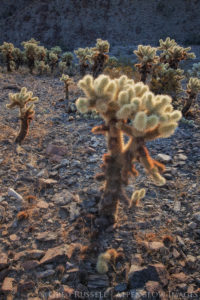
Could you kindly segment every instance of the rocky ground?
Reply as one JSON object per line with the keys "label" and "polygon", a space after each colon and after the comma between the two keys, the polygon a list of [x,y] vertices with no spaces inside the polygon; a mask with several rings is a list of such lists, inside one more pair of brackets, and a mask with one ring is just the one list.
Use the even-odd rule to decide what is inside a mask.
{"label": "rocky ground", "polygon": [[[102,123],[100,119],[84,117],[75,112],[68,114],[65,110],[63,85],[58,78],[32,76],[22,72],[10,75],[5,73],[0,75],[0,105],[1,109],[0,122],[0,290],[0,299],[28,300],[45,299],[170,299],[199,299],[200,295],[200,208],[199,204],[200,192],[200,130],[200,114],[196,112],[194,124],[181,123],[175,134],[170,138],[158,140],[147,145],[151,155],[167,165],[165,175],[167,182],[163,187],[156,187],[138,164],[140,175],[134,182],[131,178],[127,191],[129,195],[136,189],[144,187],[147,191],[146,197],[142,199],[139,206],[131,210],[120,203],[118,223],[116,227],[109,227],[106,231],[99,233],[94,225],[94,219],[100,195],[99,189],[100,185],[92,178],[99,171],[103,153],[107,152],[104,137],[91,135],[92,126]],[[8,110],[5,106],[8,102],[8,92],[17,92],[18,87],[25,86],[40,98],[36,106],[36,116],[31,125],[29,135],[21,147],[15,147],[13,143],[19,124],[17,110]],[[101,275],[96,272],[97,255],[111,248],[116,249],[121,255],[110,264],[108,273]],[[70,90],[70,98],[72,102],[81,94],[75,84]],[[79,78],[74,78],[76,83]]]}

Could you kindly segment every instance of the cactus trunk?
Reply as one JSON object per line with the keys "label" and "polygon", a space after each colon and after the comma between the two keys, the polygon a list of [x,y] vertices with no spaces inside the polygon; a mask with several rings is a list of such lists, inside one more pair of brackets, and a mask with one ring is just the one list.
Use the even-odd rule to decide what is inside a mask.
{"label": "cactus trunk", "polygon": [[88,64],[83,63],[81,64],[80,65],[80,75],[83,76],[86,74],[86,70],[88,69]]}
{"label": "cactus trunk", "polygon": [[33,58],[29,58],[28,61],[28,65],[30,72],[31,75],[33,72],[35,62]]}
{"label": "cactus trunk", "polygon": [[101,53],[97,55],[94,60],[94,64],[92,70],[93,68],[93,77],[95,78],[104,71],[103,70],[103,69],[106,61],[108,57],[107,55],[103,54],[102,55]]}
{"label": "cactus trunk", "polygon": [[110,120],[107,125],[108,127],[107,135],[108,143],[108,148],[109,152],[104,157],[105,180],[104,192],[99,203],[99,213],[100,217],[106,218],[109,224],[115,223],[118,207],[118,203],[120,196],[122,188],[121,171],[122,165],[121,167],[122,159],[121,160],[122,152],[122,138],[120,130],[116,128],[116,120]]}
{"label": "cactus trunk", "polygon": [[11,72],[11,68],[10,64],[11,60],[10,54],[9,53],[6,57],[7,71],[10,72]]}
{"label": "cactus trunk", "polygon": [[146,82],[148,70],[147,71],[147,66],[145,65],[143,65],[140,70],[141,76],[141,80],[144,84]]}
{"label": "cactus trunk", "polygon": [[192,93],[190,93],[188,98],[185,103],[184,108],[183,106],[182,113],[183,117],[186,117],[189,110],[193,102],[196,97],[196,95]]}
{"label": "cactus trunk", "polygon": [[69,97],[69,88],[68,84],[65,84],[65,94],[67,100]]}
{"label": "cactus trunk", "polygon": [[29,130],[29,126],[32,119],[33,119],[33,115],[28,111],[20,118],[21,123],[20,126],[20,130],[17,137],[16,136],[15,143],[20,144],[21,144],[27,135]]}

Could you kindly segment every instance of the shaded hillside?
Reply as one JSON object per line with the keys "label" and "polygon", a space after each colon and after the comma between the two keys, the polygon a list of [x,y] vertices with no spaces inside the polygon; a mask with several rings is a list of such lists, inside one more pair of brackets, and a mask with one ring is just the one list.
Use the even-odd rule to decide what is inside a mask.
{"label": "shaded hillside", "polygon": [[93,45],[97,38],[108,39],[112,45],[119,45],[123,46],[141,43],[156,43],[159,39],[168,36],[176,39],[178,43],[195,44],[200,44],[200,34],[198,28],[200,28],[200,20],[199,16],[200,8],[200,2],[196,0],[179,0],[175,1],[171,0],[167,1],[163,0],[104,0],[58,0],[28,1],[30,0],[8,1],[4,0],[0,2],[0,43],[7,41],[13,42],[17,45],[20,45],[21,41],[29,39],[33,37],[39,40],[46,45],[51,46],[57,44],[66,49],[71,50],[79,46],[83,47]]}

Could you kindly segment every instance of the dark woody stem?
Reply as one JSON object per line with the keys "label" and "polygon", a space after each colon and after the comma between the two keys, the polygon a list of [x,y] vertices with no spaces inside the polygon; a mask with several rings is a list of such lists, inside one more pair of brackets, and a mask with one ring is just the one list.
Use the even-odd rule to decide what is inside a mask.
{"label": "dark woody stem", "polygon": [[24,115],[20,117],[20,122],[21,122],[20,126],[20,130],[15,140],[16,145],[17,144],[21,144],[27,135],[29,130],[29,126],[31,121],[33,118],[33,113],[29,111],[26,111]]}
{"label": "dark woody stem", "polygon": [[186,117],[189,110],[192,104],[196,98],[196,94],[189,92],[188,93],[188,98],[187,98],[183,108],[182,110],[182,114],[185,118]]}
{"label": "dark woody stem", "polygon": [[108,153],[104,157],[104,166],[105,182],[104,191],[99,203],[99,213],[100,217],[106,218],[109,224],[115,223],[118,208],[118,204],[120,196],[122,192],[122,181],[121,177],[122,161],[122,135],[120,130],[116,128],[117,120],[112,120],[108,121],[106,125],[108,129],[107,133]]}

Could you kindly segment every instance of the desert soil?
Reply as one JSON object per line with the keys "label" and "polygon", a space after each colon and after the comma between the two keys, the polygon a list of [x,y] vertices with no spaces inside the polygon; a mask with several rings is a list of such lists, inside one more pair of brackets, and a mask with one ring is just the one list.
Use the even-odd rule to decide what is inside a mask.
{"label": "desert soil", "polygon": [[[152,156],[166,164],[165,176],[168,182],[162,187],[155,186],[140,165],[136,165],[140,173],[136,180],[131,179],[126,191],[130,196],[134,189],[146,188],[146,195],[137,208],[128,209],[124,204],[120,203],[117,225],[99,233],[94,224],[94,220],[97,213],[97,205],[101,195],[99,183],[95,181],[94,176],[100,169],[103,154],[106,153],[106,141],[102,135],[95,136],[91,132],[92,127],[102,123],[100,118],[85,117],[76,112],[66,113],[65,108],[63,84],[55,77],[40,77],[21,72],[10,74],[4,73],[0,74],[0,150],[0,299],[28,300],[47,299],[165,299],[200,299],[200,208],[199,204],[200,194],[200,115],[198,109],[195,115],[194,124],[181,123],[172,137],[151,142],[147,146]],[[9,103],[8,94],[24,86],[40,99],[35,105],[36,114],[28,135],[21,147],[16,147],[13,143],[19,128],[18,110],[7,110],[6,104]],[[109,265],[109,271],[101,276],[96,270],[97,255],[111,248],[116,249],[121,255]],[[75,84],[70,89],[70,101],[73,103],[81,93]],[[22,196],[13,196],[12,189]],[[76,84],[78,78],[74,77]]]}

